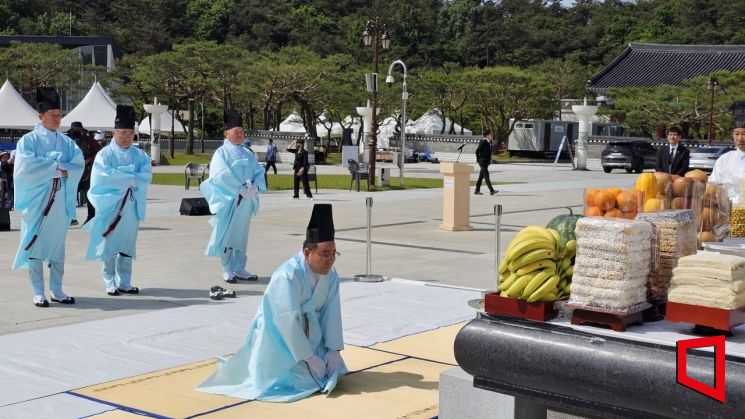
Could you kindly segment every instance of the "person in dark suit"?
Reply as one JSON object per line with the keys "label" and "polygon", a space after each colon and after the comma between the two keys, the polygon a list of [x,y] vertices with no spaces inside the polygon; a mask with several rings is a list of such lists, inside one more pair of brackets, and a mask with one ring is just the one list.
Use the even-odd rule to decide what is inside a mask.
{"label": "person in dark suit", "polygon": [[312,195],[309,183],[308,170],[310,169],[310,165],[307,152],[304,148],[305,140],[296,140],[296,149],[297,149],[293,165],[294,177],[293,181],[294,187],[294,193],[293,198],[298,199],[299,197],[299,184],[302,180],[304,193],[308,198],[312,198]]}
{"label": "person in dark suit", "polygon": [[495,195],[498,191],[494,189],[490,181],[488,166],[491,164],[493,139],[490,129],[485,131],[484,137],[479,144],[476,151],[476,157],[480,170],[479,176],[476,185],[474,194],[481,195],[480,189],[481,187],[482,181],[484,181],[489,190],[491,195]]}
{"label": "person in dark suit", "polygon": [[659,148],[656,161],[656,171],[682,176],[689,171],[689,167],[690,151],[684,146],[680,142],[682,136],[680,128],[676,127],[671,127],[668,131],[667,135],[668,145]]}

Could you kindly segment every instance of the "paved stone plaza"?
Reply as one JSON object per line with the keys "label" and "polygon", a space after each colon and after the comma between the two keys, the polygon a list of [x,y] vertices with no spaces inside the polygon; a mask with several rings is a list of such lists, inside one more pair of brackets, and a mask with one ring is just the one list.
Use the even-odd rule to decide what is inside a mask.
{"label": "paved stone plaza", "polygon": [[[497,187],[500,191],[495,197],[471,195],[471,223],[475,230],[466,232],[448,232],[438,228],[442,215],[442,189],[381,192],[370,194],[374,199],[372,237],[373,273],[393,277],[480,289],[494,288],[495,241],[493,208],[496,203],[503,206],[501,243],[504,250],[517,229],[530,224],[544,224],[554,216],[566,212],[565,205],[581,212],[582,189],[591,186],[631,186],[636,176],[623,173],[579,172],[564,164],[522,163],[490,166],[493,181],[521,182]],[[13,231],[0,233],[0,260],[4,289],[0,296],[0,334],[4,334],[188,305],[211,304],[206,292],[210,286],[221,283],[219,261],[203,255],[210,234],[209,217],[180,216],[177,211],[182,197],[200,197],[199,189],[193,186],[188,191],[176,186],[152,186],[148,203],[148,216],[141,228],[133,284],[141,288],[141,295],[112,297],[106,296],[101,278],[101,263],[83,260],[89,237],[79,226],[69,228],[66,251],[65,291],[77,299],[75,306],[52,305],[48,310],[33,307],[26,270],[12,271],[10,267],[18,245],[19,214],[11,213]],[[262,195],[261,210],[252,222],[249,245],[249,269],[260,276],[258,283],[242,282],[233,286],[241,295],[261,294],[274,269],[300,247],[313,202],[307,199],[291,200],[291,190]],[[365,272],[366,226],[365,192],[323,190],[323,173],[346,173],[341,167],[320,166],[320,188],[315,201],[334,204],[337,244],[342,255],[335,263],[340,276],[346,279]],[[440,177],[438,164],[407,164],[407,176]],[[157,167],[156,171],[181,171],[181,168]],[[84,208],[78,208],[79,219],[84,219]],[[289,173],[289,166],[281,165],[280,171]]]}

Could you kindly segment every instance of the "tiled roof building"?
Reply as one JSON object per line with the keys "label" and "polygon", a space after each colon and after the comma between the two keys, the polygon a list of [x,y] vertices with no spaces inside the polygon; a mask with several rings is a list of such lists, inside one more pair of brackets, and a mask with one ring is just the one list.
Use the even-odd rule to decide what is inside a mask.
{"label": "tiled roof building", "polygon": [[589,89],[598,94],[606,94],[609,87],[630,87],[653,86],[661,84],[677,85],[687,79],[723,70],[736,71],[745,69],[745,45],[677,45],[630,43],[628,47],[612,62],[589,81]]}

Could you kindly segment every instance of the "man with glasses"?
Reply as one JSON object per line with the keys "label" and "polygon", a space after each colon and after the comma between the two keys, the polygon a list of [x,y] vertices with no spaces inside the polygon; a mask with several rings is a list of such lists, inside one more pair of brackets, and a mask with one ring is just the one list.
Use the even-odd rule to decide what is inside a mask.
{"label": "man with glasses", "polygon": [[132,262],[136,255],[136,244],[140,222],[144,220],[148,187],[152,179],[152,170],[149,156],[138,147],[133,147],[135,119],[135,108],[118,104],[113,140],[96,155],[92,169],[90,188],[87,194],[89,200],[96,209],[95,217],[82,228],[91,234],[86,259],[103,261],[103,278],[107,294],[111,296],[117,296],[121,293],[138,294],[139,288],[131,285]]}
{"label": "man with glasses", "polygon": [[17,144],[13,176],[15,184],[15,210],[21,213],[21,229],[19,246],[12,269],[28,268],[34,295],[33,300],[36,307],[48,307],[49,303],[46,298],[44,289],[43,260],[49,263],[51,301],[63,304],[75,304],[75,299],[65,294],[62,289],[64,270],[66,233],[71,220],[75,218],[78,185],[84,170],[83,154],[72,139],[57,131],[61,123],[62,115],[59,96],[53,87],[41,87],[36,90],[37,107],[40,121],[31,132],[24,135]]}
{"label": "man with glasses", "polygon": [[215,151],[210,162],[209,178],[199,186],[208,203],[210,210],[214,215],[210,221],[213,229],[205,255],[220,257],[224,282],[236,283],[238,279],[255,281],[259,277],[246,269],[247,258],[246,254],[250,224],[253,216],[259,209],[258,192],[266,193],[266,186],[264,178],[264,170],[258,163],[253,153],[243,146],[244,136],[241,113],[228,108],[224,111],[225,137],[223,145]]}
{"label": "man with glasses", "polygon": [[278,402],[291,402],[308,396],[318,391],[329,393],[334,389],[340,376],[348,371],[340,354],[343,344],[339,291],[339,278],[333,266],[339,254],[335,247],[332,208],[330,204],[315,204],[302,250],[278,268],[268,285],[244,345],[233,357],[221,364],[217,372],[198,387],[199,391],[246,399],[254,399]]}

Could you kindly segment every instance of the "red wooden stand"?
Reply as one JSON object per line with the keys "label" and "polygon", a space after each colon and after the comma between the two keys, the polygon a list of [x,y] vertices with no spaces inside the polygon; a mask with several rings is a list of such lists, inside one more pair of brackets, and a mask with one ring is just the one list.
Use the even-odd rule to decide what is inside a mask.
{"label": "red wooden stand", "polygon": [[557,312],[554,308],[554,302],[538,302],[528,303],[527,300],[503,297],[495,292],[490,293],[486,293],[484,298],[485,302],[484,312],[491,314],[502,315],[538,321],[547,321],[556,317]]}
{"label": "red wooden stand", "polygon": [[726,309],[701,306],[672,302],[668,301],[667,305],[666,320],[673,322],[678,322],[693,323],[696,327],[703,326],[720,331],[725,334],[732,334],[732,330],[737,326],[745,323],[745,306],[738,309]]}
{"label": "red wooden stand", "polygon": [[649,303],[643,303],[627,310],[617,310],[567,304],[567,307],[574,308],[571,319],[571,323],[575,325],[586,324],[593,326],[608,326],[613,330],[619,332],[624,332],[627,326],[635,324],[643,324],[642,312],[651,306]]}

